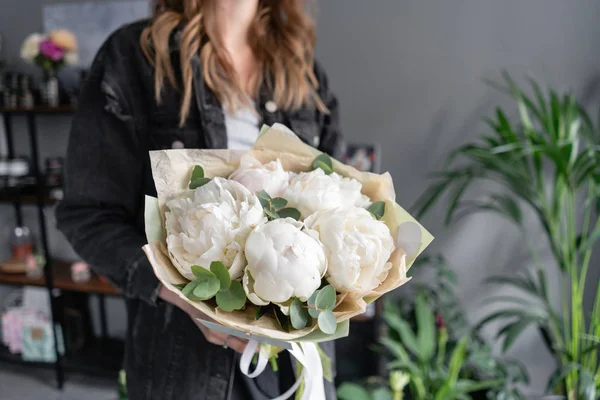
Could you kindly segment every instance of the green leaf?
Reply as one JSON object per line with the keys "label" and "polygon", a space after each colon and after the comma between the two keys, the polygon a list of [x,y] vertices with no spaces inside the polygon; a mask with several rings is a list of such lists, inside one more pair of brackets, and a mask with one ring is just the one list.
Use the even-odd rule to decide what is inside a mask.
{"label": "green leaf", "polygon": [[380,343],[386,347],[393,355],[399,359],[399,360],[391,362],[388,367],[393,369],[400,368],[404,370],[409,370],[411,374],[415,375],[419,374],[419,370],[416,364],[412,360],[405,348],[398,342],[388,337],[385,337],[380,340]]}
{"label": "green leaf", "polygon": [[453,397],[448,395],[454,390],[461,370],[464,365],[469,337],[465,335],[458,343],[454,349],[451,356],[448,368],[448,376],[443,386],[437,393],[435,400],[442,400]]}
{"label": "green leaf", "polygon": [[324,163],[321,161],[317,161],[315,166],[323,170],[326,175],[329,175],[334,171]]}
{"label": "green leaf", "polygon": [[418,329],[417,338],[417,342],[419,349],[419,354],[421,362],[428,362],[432,359],[435,352],[436,343],[436,339],[435,316],[424,295],[422,293],[417,296],[415,304],[416,321]]}
{"label": "green leaf", "polygon": [[491,380],[477,381],[466,379],[462,379],[457,381],[454,388],[456,392],[461,393],[469,393],[477,391],[499,387],[501,387],[504,382],[504,379]]}
{"label": "green leaf", "polygon": [[196,281],[192,281],[185,285],[185,286],[182,290],[182,294],[187,297],[189,298],[191,294],[197,285],[198,284]]}
{"label": "green leaf", "polygon": [[277,213],[280,219],[281,218],[291,218],[295,220],[299,221],[301,217],[301,215],[300,211],[295,208],[286,207],[288,208],[279,209]]}
{"label": "green leaf", "polygon": [[210,271],[219,279],[220,283],[220,290],[223,291],[228,290],[230,287],[232,282],[231,277],[229,271],[222,262],[218,261],[213,261],[210,266]]}
{"label": "green leaf", "polygon": [[336,302],[336,294],[335,289],[330,285],[328,285],[319,290],[316,299],[315,304],[318,309],[323,311],[328,310],[334,307]]}
{"label": "green leaf", "polygon": [[452,199],[444,220],[444,225],[449,225],[453,217],[456,210],[459,205],[463,195],[473,181],[473,176],[470,174],[466,174],[462,180],[462,182],[456,185],[451,192]]}
{"label": "green leaf", "polygon": [[279,217],[278,213],[269,209],[270,208],[265,208],[263,209],[266,216],[271,220],[278,219]]}
{"label": "green leaf", "polygon": [[416,357],[420,359],[419,354],[420,350],[417,343],[417,339],[409,324],[403,318],[398,315],[393,313],[388,310],[384,310],[383,315],[386,324],[396,331],[402,342],[405,347]]}
{"label": "green leaf", "polygon": [[375,400],[393,400],[393,393],[389,388],[385,387],[378,387],[372,390],[372,399]]}
{"label": "green leaf", "polygon": [[269,360],[272,370],[276,373],[279,371],[278,366],[277,360],[278,356],[276,353],[275,355],[269,358]]}
{"label": "green leaf", "polygon": [[205,176],[204,170],[202,166],[198,165],[197,165],[193,168],[190,181],[193,181],[197,179],[204,178]]}
{"label": "green leaf", "polygon": [[521,289],[525,291],[529,294],[538,297],[540,296],[538,289],[533,282],[528,281],[527,278],[519,276],[507,277],[509,276],[494,276],[487,279],[486,283],[490,284],[509,285]]}
{"label": "green leaf", "polygon": [[174,284],[175,287],[180,290],[183,290],[187,284],[189,284],[189,282],[187,283],[178,284]]}
{"label": "green leaf", "polygon": [[580,375],[580,394],[582,400],[597,400],[598,398],[596,395],[597,391],[596,386],[594,375],[586,368],[582,368]]}
{"label": "green leaf", "polygon": [[327,175],[331,174],[333,172],[333,168],[332,159],[328,155],[324,153],[315,158],[315,159],[312,164],[313,170],[318,168],[322,169],[325,173]]}
{"label": "green leaf", "polygon": [[309,298],[307,301],[308,307],[309,305],[308,311],[309,315],[314,318],[318,318],[320,312],[316,307],[316,299],[318,295],[319,291],[320,290],[316,290]]}
{"label": "green leaf", "polygon": [[311,320],[311,316],[309,315],[308,310],[302,302],[296,297],[292,302],[290,309],[290,318],[292,326],[296,329],[302,329],[308,325]]}
{"label": "green leaf", "polygon": [[326,381],[333,383],[334,381],[331,357],[324,352],[318,342],[316,345],[319,356],[320,357],[323,371],[323,376]]}
{"label": "green leaf", "polygon": [[534,319],[527,318],[523,318],[510,323],[500,330],[499,335],[505,335],[503,346],[503,352],[505,352],[509,349],[519,336],[530,324],[534,322]]}
{"label": "green leaf", "polygon": [[319,314],[318,320],[318,324],[319,328],[323,333],[328,334],[334,334],[336,330],[337,323],[334,314],[330,309]]}
{"label": "green leaf", "polygon": [[546,392],[550,393],[554,391],[570,373],[575,370],[579,370],[580,366],[575,363],[570,363],[565,365],[559,366],[553,373],[550,377],[547,385]]}
{"label": "green leaf", "polygon": [[202,301],[207,300],[213,297],[219,292],[220,284],[219,280],[213,275],[211,277],[207,276],[202,278],[198,278],[194,281],[197,283],[190,296],[188,296],[191,300],[198,301],[198,300]]}
{"label": "green leaf", "polygon": [[272,207],[273,208],[277,211],[278,211],[286,206],[288,202],[286,199],[279,197],[275,197],[277,198],[273,198],[270,203]]}
{"label": "green leaf", "polygon": [[381,201],[377,201],[370,205],[367,209],[374,217],[378,220],[382,218],[385,212],[385,202]]}
{"label": "green leaf", "polygon": [[279,307],[274,307],[274,314],[277,321],[281,328],[286,332],[290,332],[290,321],[289,317],[284,314],[283,313],[280,309]]}
{"label": "green leaf", "polygon": [[548,318],[547,312],[542,308],[534,308],[528,307],[530,308],[516,309],[518,308],[502,309],[492,313],[487,316],[476,325],[475,330],[481,329],[481,328],[489,323],[498,319],[515,318],[527,318],[541,322]]}
{"label": "green leaf", "polygon": [[268,306],[257,306],[256,309],[255,316],[255,320],[258,320],[270,310],[270,307]]}
{"label": "green leaf", "polygon": [[209,270],[205,268],[195,265],[191,267],[192,274],[193,273],[196,277],[197,278],[206,278],[215,277],[215,275]]}
{"label": "green leaf", "polygon": [[197,178],[199,179],[192,180],[189,185],[189,189],[191,189],[193,190],[203,186],[211,181],[211,179],[207,178]]}
{"label": "green leaf", "polygon": [[339,400],[372,400],[371,396],[367,390],[358,384],[349,382],[343,382],[338,388],[336,393]]}
{"label": "green leaf", "polygon": [[223,291],[223,290],[216,292],[216,303],[223,311],[228,312],[241,309],[243,308],[246,302],[246,295],[241,283],[235,280],[230,282],[230,286],[228,290]]}
{"label": "green leaf", "polygon": [[261,190],[261,191],[256,193],[257,198],[258,197],[261,204],[263,208],[270,208],[271,197],[270,196],[265,190]]}

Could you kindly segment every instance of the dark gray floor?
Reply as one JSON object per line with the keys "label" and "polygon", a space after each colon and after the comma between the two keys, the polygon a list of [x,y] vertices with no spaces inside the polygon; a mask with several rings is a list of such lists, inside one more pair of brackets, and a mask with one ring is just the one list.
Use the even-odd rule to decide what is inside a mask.
{"label": "dark gray floor", "polygon": [[54,370],[48,369],[30,368],[26,366],[4,363],[0,362],[0,399],[5,400],[108,400],[118,400],[116,383],[115,379],[91,377],[79,374],[69,373],[65,388],[61,391],[56,388]]}

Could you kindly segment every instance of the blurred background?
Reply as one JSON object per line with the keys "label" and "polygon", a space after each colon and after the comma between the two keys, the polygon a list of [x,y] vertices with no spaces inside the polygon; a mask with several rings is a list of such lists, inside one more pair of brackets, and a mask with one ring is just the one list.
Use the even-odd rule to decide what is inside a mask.
{"label": "blurred background", "polygon": [[[412,272],[416,279],[395,292],[352,326],[351,336],[338,342],[340,398],[359,399],[402,393],[408,398],[540,398],[554,394],[593,399],[599,396],[598,339],[600,334],[599,257],[597,250],[600,175],[598,121],[600,101],[600,3],[596,1],[512,0],[399,1],[319,0],[317,57],[324,66],[341,104],[341,125],[350,145],[346,161],[364,168],[393,174],[398,203],[414,212],[436,239]],[[80,261],[55,227],[53,208],[62,195],[62,167],[78,86],[100,44],[117,26],[149,15],[147,1],[96,1],[10,0],[0,4],[0,111],[0,261],[0,305],[3,337],[0,347],[0,386],[3,399],[111,399],[120,395],[122,344],[126,328],[126,312],[117,291]],[[63,66],[55,77],[21,58],[21,45],[30,34],[61,28],[69,29],[78,37],[78,64]],[[447,164],[449,154],[465,144],[477,144],[457,152],[457,164]],[[52,293],[57,325],[52,327],[48,293]],[[460,388],[455,394],[443,387]]]}

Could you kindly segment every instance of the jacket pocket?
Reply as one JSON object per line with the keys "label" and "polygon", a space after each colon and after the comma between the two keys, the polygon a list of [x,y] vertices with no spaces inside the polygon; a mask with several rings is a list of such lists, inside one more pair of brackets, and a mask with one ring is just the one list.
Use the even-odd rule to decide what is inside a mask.
{"label": "jacket pocket", "polygon": [[150,150],[182,149],[185,148],[200,148],[200,140],[201,130],[199,122],[194,120],[190,120],[182,127],[179,126],[179,121],[177,116],[167,116],[162,115],[151,117],[149,125],[149,142]]}
{"label": "jacket pocket", "polygon": [[320,143],[320,126],[317,120],[316,111],[312,109],[303,109],[301,110],[290,113],[289,117],[289,125],[293,132],[304,142],[313,147],[318,148]]}

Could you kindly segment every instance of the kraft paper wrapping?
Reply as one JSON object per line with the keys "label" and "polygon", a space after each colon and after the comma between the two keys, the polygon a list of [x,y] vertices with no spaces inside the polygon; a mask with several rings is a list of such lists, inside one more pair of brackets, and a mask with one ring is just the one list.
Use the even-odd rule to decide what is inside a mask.
{"label": "kraft paper wrapping", "polygon": [[[157,199],[146,197],[146,231],[149,244],[143,247],[156,275],[163,285],[212,319],[235,330],[285,341],[309,340],[314,341],[328,340],[347,335],[349,319],[364,312],[368,304],[384,294],[406,283],[410,279],[405,274],[416,258],[434,239],[420,224],[395,202],[395,192],[391,176],[387,173],[381,175],[359,171],[334,159],[332,168],[339,174],[356,179],[362,184],[362,192],[373,201],[386,201],[385,213],[382,219],[390,229],[395,240],[396,248],[390,259],[392,266],[381,285],[369,293],[350,293],[338,295],[337,304],[334,311],[338,324],[338,332],[332,336],[323,334],[314,326],[288,332],[282,331],[275,319],[265,315],[258,320],[254,319],[255,307],[250,305],[244,310],[225,313],[205,302],[195,302],[188,299],[173,285],[188,282],[173,265],[165,245],[164,219],[167,201],[190,191],[188,187],[193,165],[201,165],[207,177],[227,177],[239,166],[240,160],[245,151],[223,150],[156,150],[150,153],[152,171],[158,195]],[[285,126],[277,124],[272,127],[263,127],[260,136],[250,152],[258,160],[265,163],[279,158],[286,170],[297,172],[310,171],[313,160],[320,152],[304,143]]]}

